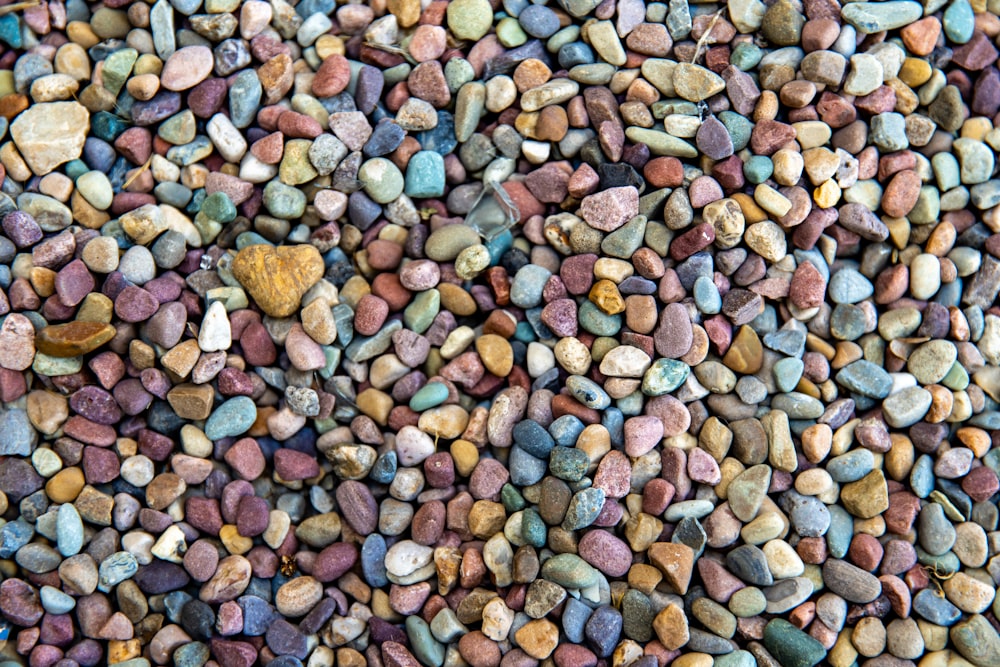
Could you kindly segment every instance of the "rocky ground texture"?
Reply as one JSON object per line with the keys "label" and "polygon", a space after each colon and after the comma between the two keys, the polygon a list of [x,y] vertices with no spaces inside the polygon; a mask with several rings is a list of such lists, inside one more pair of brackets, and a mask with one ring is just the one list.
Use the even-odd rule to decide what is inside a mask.
{"label": "rocky ground texture", "polygon": [[174,667],[667,667],[999,667],[1000,437],[1000,128],[1000,0],[730,1],[726,4],[621,0],[372,0],[366,3],[270,0],[30,0],[0,5],[0,666]]}

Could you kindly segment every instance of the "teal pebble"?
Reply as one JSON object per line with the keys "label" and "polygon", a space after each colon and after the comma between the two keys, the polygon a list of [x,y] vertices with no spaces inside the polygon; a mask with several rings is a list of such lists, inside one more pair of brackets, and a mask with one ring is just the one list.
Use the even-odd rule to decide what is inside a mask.
{"label": "teal pebble", "polygon": [[576,589],[587,588],[599,582],[601,573],[577,555],[567,553],[553,556],[544,562],[541,569],[541,577],[551,582],[570,589]]}
{"label": "teal pebble", "polygon": [[610,234],[602,241],[601,248],[604,254],[622,259],[628,259],[642,246],[646,228],[647,220],[645,216],[640,215],[633,218],[623,226]]}
{"label": "teal pebble", "polygon": [[206,644],[199,642],[190,642],[183,644],[174,651],[173,656],[173,660],[175,667],[200,667],[206,663],[210,657],[210,652],[209,648]]}
{"label": "teal pebble", "polygon": [[201,205],[200,212],[213,220],[223,223],[231,222],[237,215],[237,210],[229,196],[222,192],[215,192],[205,198]]}
{"label": "teal pebble", "polygon": [[551,276],[551,272],[540,266],[533,264],[527,264],[517,271],[511,284],[510,293],[511,302],[516,306],[523,308],[532,308],[540,304],[542,297],[542,292],[548,280]]}
{"label": "teal pebble", "polygon": [[605,494],[603,489],[591,487],[576,493],[571,500],[561,527],[568,531],[579,530],[592,525],[599,515],[605,502]]}
{"label": "teal pebble", "polygon": [[679,360],[662,358],[664,359],[657,359],[644,375],[641,388],[644,395],[651,396],[658,396],[670,393],[680,387],[687,379],[691,368],[685,363]]}
{"label": "teal pebble", "polygon": [[500,495],[501,501],[505,508],[508,514],[523,510],[527,504],[525,500],[517,488],[508,482],[501,489]]}
{"label": "teal pebble", "polygon": [[722,303],[722,298],[717,287],[712,279],[706,276],[700,276],[695,282],[693,289],[693,293],[696,306],[701,313],[709,315],[717,314],[721,311]]}
{"label": "teal pebble", "polygon": [[792,358],[783,358],[776,362],[773,367],[773,374],[779,391],[785,393],[794,390],[801,378],[804,368],[804,364],[800,359]]}
{"label": "teal pebble", "polygon": [[826,467],[827,471],[836,483],[846,483],[858,481],[874,469],[874,456],[871,451],[863,448],[859,448],[830,459]]}
{"label": "teal pebble", "polygon": [[236,239],[236,248],[241,249],[255,245],[263,245],[274,246],[273,242],[256,232],[248,231],[238,235]]}
{"label": "teal pebble", "polygon": [[619,332],[622,323],[620,314],[610,315],[603,312],[591,301],[586,301],[579,307],[578,314],[578,322],[580,327],[586,331],[597,336],[613,336]]}
{"label": "teal pebble", "polygon": [[43,607],[48,613],[56,615],[70,613],[75,607],[75,599],[71,596],[51,586],[43,586],[40,590],[40,600]]}
{"label": "teal pebble", "polygon": [[445,657],[445,647],[433,637],[429,624],[417,615],[409,615],[405,622],[406,632],[413,654],[421,664],[438,667],[444,663]]}
{"label": "teal pebble", "polygon": [[[909,147],[909,143],[906,133],[905,120],[902,114],[894,112],[889,112],[874,115],[870,122],[870,130],[873,143],[885,152],[903,150]],[[888,2],[883,4],[892,4]]]}
{"label": "teal pebble", "polygon": [[622,398],[616,400],[615,406],[625,415],[632,416],[636,416],[641,414],[644,406],[644,399],[641,391],[636,391]]}
{"label": "teal pebble", "polygon": [[829,554],[835,558],[842,558],[846,555],[854,534],[854,519],[846,510],[838,505],[832,505],[827,507],[830,513],[830,524],[825,535]]}
{"label": "teal pebble", "polygon": [[[192,142],[182,145],[174,146],[167,151],[167,159],[183,167],[199,162],[209,156],[215,148],[207,136],[196,136]],[[303,193],[302,198],[306,197]]]}
{"label": "teal pebble", "polygon": [[263,88],[256,71],[247,68],[236,75],[229,90],[230,118],[236,128],[246,128],[252,123],[256,116],[263,93]]}
{"label": "teal pebble", "polygon": [[740,42],[733,50],[730,57],[730,62],[739,69],[743,71],[748,71],[754,68],[760,61],[764,54],[761,48],[750,42]]}
{"label": "teal pebble", "polygon": [[731,111],[723,111],[717,116],[729,133],[734,147],[734,151],[742,151],[749,143],[753,127],[753,123],[745,117]]}
{"label": "teal pebble", "polygon": [[10,13],[0,17],[0,41],[2,41],[12,48],[17,49],[22,47],[23,41],[20,26],[17,15],[13,13]]}
{"label": "teal pebble", "polygon": [[262,201],[272,216],[283,219],[293,219],[301,217],[305,211],[306,201],[306,194],[299,189],[284,184],[278,181],[270,181],[264,189]]}
{"label": "teal pebble", "polygon": [[547,539],[547,527],[537,511],[533,508],[523,510],[521,524],[521,538],[528,544],[537,548],[541,548],[545,546]]}
{"label": "teal pebble", "polygon": [[968,0],[954,0],[943,15],[943,27],[948,40],[956,44],[965,44],[972,38],[975,26],[975,18],[974,13]]}
{"label": "teal pebble", "polygon": [[769,157],[756,155],[751,157],[744,164],[743,170],[746,178],[749,182],[756,184],[762,183],[772,176],[773,172],[773,163]]}
{"label": "teal pebble", "polygon": [[858,339],[864,333],[866,318],[865,312],[858,306],[847,304],[838,304],[834,309],[830,318],[830,331],[833,337],[840,340],[851,341]]}
{"label": "teal pebble", "polygon": [[430,326],[440,310],[440,292],[434,288],[418,294],[413,301],[404,311],[404,322],[408,329],[420,334],[424,333]]}
{"label": "teal pebble", "polygon": [[382,330],[373,336],[357,338],[347,346],[344,353],[348,359],[356,363],[366,361],[385,352],[391,344],[392,334],[401,329],[404,325],[398,320],[393,320],[383,326]]}
{"label": "teal pebble", "polygon": [[105,111],[101,111],[91,116],[90,121],[92,134],[97,137],[111,143],[129,127],[128,123],[115,115]]}
{"label": "teal pebble", "polygon": [[64,166],[66,174],[69,178],[75,181],[76,180],[85,173],[91,170],[84,161],[79,159],[76,159],[69,162]]}
{"label": "teal pebble", "polygon": [[578,375],[568,376],[566,383],[566,387],[577,400],[587,407],[598,410],[604,410],[610,406],[611,400],[609,396],[601,386],[588,378]]}
{"label": "teal pebble", "polygon": [[585,451],[575,448],[557,447],[550,453],[549,469],[553,476],[569,482],[577,482],[583,478],[590,465],[589,457]]}
{"label": "teal pebble", "polygon": [[763,641],[765,646],[778,661],[785,667],[812,667],[826,658],[827,651],[819,641],[784,619],[775,618],[768,623],[764,630]]}
{"label": "teal pebble", "polygon": [[154,194],[158,201],[179,208],[183,208],[188,205],[192,198],[192,193],[190,189],[178,183],[168,181],[160,183],[154,188]]}
{"label": "teal pebble", "polygon": [[441,405],[447,399],[449,394],[448,387],[442,383],[438,382],[430,382],[415,393],[409,403],[409,407],[413,410],[419,412]]}
{"label": "teal pebble", "polygon": [[870,280],[854,268],[843,268],[832,275],[829,283],[828,290],[831,300],[837,304],[854,304],[873,296],[874,288]]}
{"label": "teal pebble", "polygon": [[445,180],[445,168],[442,156],[438,152],[424,150],[416,153],[411,157],[407,167],[405,179],[405,194],[410,197],[421,199],[426,198],[440,197],[444,194]]}
{"label": "teal pebble", "polygon": [[533,329],[529,323],[525,321],[521,321],[516,327],[514,336],[515,340],[524,343],[529,343],[538,339]]}
{"label": "teal pebble", "polygon": [[850,363],[836,374],[836,381],[851,391],[870,398],[881,399],[888,396],[892,386],[892,379],[882,367],[863,359]]}
{"label": "teal pebble", "polygon": [[240,396],[229,399],[222,404],[210,415],[205,425],[205,434],[212,441],[227,437],[234,437],[247,431],[253,424],[257,415],[257,409],[252,399],[245,396]]}
{"label": "teal pebble", "polygon": [[513,247],[513,235],[509,230],[505,230],[491,239],[484,241],[485,246],[489,252],[491,260],[490,265],[494,266],[498,264],[503,255]]}

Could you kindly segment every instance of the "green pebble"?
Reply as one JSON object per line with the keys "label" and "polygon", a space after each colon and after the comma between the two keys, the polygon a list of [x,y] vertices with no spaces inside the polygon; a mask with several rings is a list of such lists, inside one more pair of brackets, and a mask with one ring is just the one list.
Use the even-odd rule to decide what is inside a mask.
{"label": "green pebble", "polygon": [[956,361],[949,371],[941,381],[941,384],[955,391],[963,391],[969,386],[970,379],[967,371],[961,363]]}
{"label": "green pebble", "polygon": [[89,171],[77,178],[76,185],[77,189],[84,198],[95,207],[101,210],[106,210],[111,206],[114,194],[111,183],[103,172],[97,171]]}
{"label": "green pebble", "polygon": [[[743,116],[731,111],[724,111],[719,114],[718,118],[723,124],[730,135],[733,143],[734,151],[740,151],[746,148],[749,143],[752,131],[754,126],[750,120]],[[769,161],[770,163],[770,158],[763,158]]]}
{"label": "green pebble", "polygon": [[633,218],[623,226],[605,237],[601,244],[601,249],[604,254],[621,259],[629,259],[642,245],[646,228],[647,220],[645,216],[640,215]]}
{"label": "green pebble", "polygon": [[454,0],[448,4],[446,15],[448,26],[453,34],[459,39],[474,41],[482,39],[489,31],[493,21],[493,10],[488,0]]}
{"label": "green pebble", "polygon": [[943,29],[949,41],[956,44],[965,44],[972,38],[975,27],[975,16],[972,8],[968,0],[954,0],[943,15]]}
{"label": "green pebble", "polygon": [[588,488],[576,493],[569,502],[569,507],[566,511],[566,517],[562,521],[562,530],[579,530],[593,524],[604,507],[604,489]]}
{"label": "green pebble", "polygon": [[34,360],[32,364],[32,370],[37,374],[52,377],[76,374],[82,370],[83,360],[83,356],[62,358],[60,357],[53,357],[36,351]]}
{"label": "green pebble", "polygon": [[728,603],[728,608],[735,616],[743,618],[749,618],[761,614],[766,610],[767,600],[763,592],[755,587],[749,586],[735,592],[730,599]]}
{"label": "green pebble", "polygon": [[138,57],[138,51],[133,48],[124,48],[110,54],[104,59],[101,73],[104,87],[117,97],[127,80]]}
{"label": "green pebble", "polygon": [[800,359],[788,357],[781,359],[774,364],[773,371],[776,384],[780,392],[785,393],[792,391],[797,385],[802,375],[804,368],[804,364]]}
{"label": "green pebble", "polygon": [[754,68],[760,61],[764,55],[761,48],[750,42],[740,42],[733,50],[730,57],[730,62],[739,69],[743,71],[748,71]]}
{"label": "green pebble", "polygon": [[636,126],[631,126],[626,131],[627,138],[636,143],[645,143],[649,148],[652,154],[658,156],[671,156],[685,158],[695,158],[698,154],[697,149],[688,142],[658,130],[644,128]]}
{"label": "green pebble", "polygon": [[763,641],[765,646],[778,661],[785,667],[812,667],[827,657],[827,652],[820,642],[806,633],[785,620],[776,618],[771,620],[764,629]]}
{"label": "green pebble", "polygon": [[525,543],[537,548],[541,548],[545,546],[547,538],[547,527],[537,511],[533,508],[523,510],[521,517],[521,537]]}
{"label": "green pebble", "polygon": [[475,80],[475,71],[471,63],[464,58],[457,57],[449,59],[444,68],[445,78],[449,88],[450,92],[455,93],[466,83]]}
{"label": "green pebble", "polygon": [[931,159],[931,163],[937,184],[941,191],[946,191],[958,186],[961,182],[960,177],[960,169],[958,161],[954,154],[947,152],[941,152],[934,155]]}
{"label": "green pebble", "polygon": [[546,560],[541,569],[541,577],[551,582],[567,588],[576,589],[587,588],[597,583],[600,578],[600,573],[594,568],[577,555],[568,553],[555,555]]}
{"label": "green pebble", "polygon": [[586,452],[579,449],[567,447],[555,447],[550,454],[549,469],[553,476],[571,482],[582,480],[590,464],[590,459]]}
{"label": "green pebble", "polygon": [[409,407],[416,412],[421,412],[440,405],[448,398],[449,392],[448,387],[444,384],[440,382],[430,382],[415,393],[411,398],[409,403]]}
{"label": "green pebble", "polygon": [[194,115],[189,109],[178,113],[165,120],[159,127],[157,131],[158,136],[168,142],[175,145],[187,144],[195,139],[196,131],[196,123]]}
{"label": "green pebble", "polygon": [[413,654],[421,664],[438,667],[444,663],[445,657],[445,647],[433,637],[429,624],[417,615],[411,615],[406,618],[405,624],[406,632]]}
{"label": "green pebble", "polygon": [[520,46],[527,42],[528,36],[521,27],[517,19],[510,17],[502,18],[497,24],[496,29],[497,38],[504,47],[511,48]]}
{"label": "green pebble", "polygon": [[670,393],[680,387],[687,379],[690,372],[690,367],[682,361],[671,359],[662,358],[656,360],[644,375],[642,383],[642,393],[648,396],[658,396]]}
{"label": "green pebble", "polygon": [[554,34],[547,40],[546,45],[547,50],[551,53],[557,53],[561,47],[579,40],[580,34],[580,27],[574,24],[561,29]]}
{"label": "green pebble", "polygon": [[592,64],[583,64],[575,66],[569,71],[569,78],[580,83],[587,85],[605,85],[609,84],[612,78],[617,71],[616,67],[607,63],[594,63]]}
{"label": "green pebble", "polygon": [[206,304],[210,305],[214,301],[221,301],[225,307],[227,312],[229,313],[249,307],[249,302],[246,293],[241,287],[233,286],[226,286],[207,290],[205,294]]}
{"label": "green pebble", "polygon": [[386,158],[373,158],[362,164],[358,173],[358,180],[364,184],[365,191],[372,200],[380,204],[387,204],[398,198],[403,192],[405,183],[403,175],[395,164]]}
{"label": "green pebble", "polygon": [[621,601],[621,609],[623,620],[623,635],[637,642],[648,642],[653,638],[652,623],[656,614],[649,599],[645,594],[638,590],[630,588],[625,593]]}
{"label": "green pebble", "polygon": [[578,311],[578,322],[580,327],[586,331],[598,336],[614,336],[620,331],[622,323],[621,315],[617,314],[613,315],[609,315],[603,312],[591,301],[585,301],[580,307]]}
{"label": "green pebble", "polygon": [[353,362],[358,363],[371,359],[383,353],[388,349],[392,342],[391,338],[393,333],[403,328],[403,324],[398,320],[393,320],[388,323],[374,336],[356,338],[346,347],[344,355]]}
{"label": "green pebble", "polygon": [[418,294],[404,311],[404,323],[408,329],[420,334],[424,333],[430,326],[440,310],[440,292],[434,288]]}
{"label": "green pebble", "polygon": [[274,217],[291,220],[302,217],[306,206],[306,196],[304,192],[298,189],[273,180],[265,186],[263,194],[263,204]]}
{"label": "green pebble", "polygon": [[215,192],[205,198],[201,205],[200,212],[209,218],[224,224],[232,221],[237,215],[237,209],[230,199],[228,195],[222,192]]}
{"label": "green pebble", "polygon": [[756,155],[745,162],[743,170],[746,178],[749,182],[757,184],[762,183],[772,176],[773,170],[773,163],[769,157]]}
{"label": "green pebble", "polygon": [[228,400],[215,409],[206,421],[204,430],[207,437],[212,440],[216,440],[227,437],[240,435],[248,430],[253,424],[257,415],[257,409],[252,399],[246,396],[239,396]]}
{"label": "green pebble", "polygon": [[507,483],[501,489],[500,495],[502,504],[503,504],[508,515],[512,514],[525,508],[527,504],[520,492],[514,485]]}
{"label": "green pebble", "polygon": [[985,667],[1000,664],[1000,636],[987,618],[979,614],[975,614],[951,628],[950,637],[958,652],[969,661],[978,667]]}

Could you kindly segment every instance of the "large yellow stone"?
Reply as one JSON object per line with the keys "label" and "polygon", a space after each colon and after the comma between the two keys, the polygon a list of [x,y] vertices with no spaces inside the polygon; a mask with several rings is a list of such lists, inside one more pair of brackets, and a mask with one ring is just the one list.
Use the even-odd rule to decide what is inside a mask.
{"label": "large yellow stone", "polygon": [[64,358],[80,356],[94,350],[111,340],[116,335],[116,329],[111,325],[98,322],[73,321],[65,324],[45,326],[35,337],[35,347],[39,351],[50,356]]}
{"label": "large yellow stone", "polygon": [[232,274],[250,294],[263,311],[273,317],[288,317],[298,310],[302,296],[322,278],[325,269],[322,258],[315,246],[305,245],[272,247],[264,245],[255,245],[244,248],[237,254],[232,263]]}
{"label": "large yellow stone", "polygon": [[843,485],[841,492],[841,500],[844,506],[853,516],[864,519],[870,519],[884,512],[889,506],[887,485],[883,472],[877,468],[858,481]]}

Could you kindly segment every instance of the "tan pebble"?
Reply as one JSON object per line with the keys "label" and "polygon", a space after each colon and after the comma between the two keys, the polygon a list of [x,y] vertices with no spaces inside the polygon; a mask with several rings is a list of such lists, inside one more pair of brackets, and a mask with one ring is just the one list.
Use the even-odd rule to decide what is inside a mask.
{"label": "tan pebble", "polygon": [[46,496],[55,504],[73,502],[84,488],[85,482],[83,471],[77,467],[70,467],[62,470],[55,474],[45,485]]}

